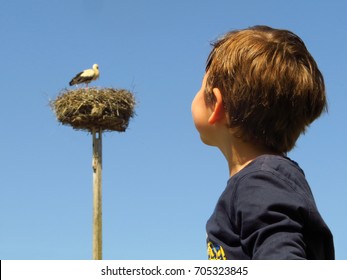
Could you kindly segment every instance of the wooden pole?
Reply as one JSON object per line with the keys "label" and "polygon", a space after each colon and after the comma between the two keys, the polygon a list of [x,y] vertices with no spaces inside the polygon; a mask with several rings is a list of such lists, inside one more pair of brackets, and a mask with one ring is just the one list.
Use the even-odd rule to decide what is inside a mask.
{"label": "wooden pole", "polygon": [[93,139],[93,160],[92,164],[93,168],[93,260],[102,260],[102,129],[93,129],[92,133]]}

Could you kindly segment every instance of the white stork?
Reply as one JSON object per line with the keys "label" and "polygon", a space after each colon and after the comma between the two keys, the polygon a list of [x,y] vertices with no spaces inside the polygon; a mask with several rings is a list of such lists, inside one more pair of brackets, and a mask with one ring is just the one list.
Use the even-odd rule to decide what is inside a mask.
{"label": "white stork", "polygon": [[93,69],[87,69],[77,74],[69,83],[70,86],[78,84],[85,83],[86,85],[86,89],[88,89],[88,84],[92,81],[98,79],[99,75],[99,69],[98,64],[94,64],[92,68]]}

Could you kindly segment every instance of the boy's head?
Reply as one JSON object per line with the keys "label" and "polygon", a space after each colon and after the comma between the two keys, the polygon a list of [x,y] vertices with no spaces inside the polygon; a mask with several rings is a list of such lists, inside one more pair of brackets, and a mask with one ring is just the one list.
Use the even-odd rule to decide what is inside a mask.
{"label": "boy's head", "polygon": [[275,152],[285,153],[291,150],[299,136],[309,124],[313,122],[326,108],[326,102],[324,81],[316,63],[306,48],[304,43],[298,36],[287,30],[279,30],[264,26],[256,26],[248,29],[230,32],[213,44],[213,48],[207,60],[206,71],[206,79],[205,102],[209,105],[213,105],[215,101],[212,89],[217,87],[222,94],[224,108],[226,112],[229,126],[237,130],[237,136],[246,141],[261,145]]}

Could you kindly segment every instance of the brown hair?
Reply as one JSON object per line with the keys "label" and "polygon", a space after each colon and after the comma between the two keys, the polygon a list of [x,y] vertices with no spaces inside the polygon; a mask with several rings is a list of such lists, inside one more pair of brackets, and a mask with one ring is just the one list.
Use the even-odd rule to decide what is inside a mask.
{"label": "brown hair", "polygon": [[223,96],[223,104],[227,113],[230,127],[236,128],[238,136],[245,141],[251,141],[265,146],[276,152],[286,153],[292,149],[300,134],[304,132],[306,127],[316,119],[327,108],[324,81],[323,77],[315,61],[300,38],[290,31],[275,29],[265,26],[255,26],[247,29],[230,32],[213,44],[213,48],[207,60],[206,68],[207,78],[205,99],[208,104],[215,104],[212,88],[219,88]]}

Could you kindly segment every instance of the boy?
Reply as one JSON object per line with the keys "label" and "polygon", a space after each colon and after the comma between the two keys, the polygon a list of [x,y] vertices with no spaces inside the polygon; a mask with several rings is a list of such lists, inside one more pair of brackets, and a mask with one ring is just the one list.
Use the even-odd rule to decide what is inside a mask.
{"label": "boy", "polygon": [[202,140],[205,144],[218,147],[228,162],[230,177],[225,190],[220,197],[213,214],[207,222],[207,242],[209,259],[334,259],[334,248],[332,234],[317,210],[312,193],[303,172],[295,162],[286,157],[286,153],[292,149],[299,136],[326,108],[326,102],[324,80],[314,60],[299,37],[290,31],[274,29],[266,26],[256,26],[244,30],[232,31],[216,42],[207,60],[206,71],[201,88],[192,102],[192,113],[194,122]]}

